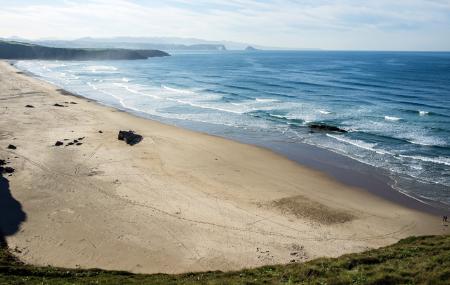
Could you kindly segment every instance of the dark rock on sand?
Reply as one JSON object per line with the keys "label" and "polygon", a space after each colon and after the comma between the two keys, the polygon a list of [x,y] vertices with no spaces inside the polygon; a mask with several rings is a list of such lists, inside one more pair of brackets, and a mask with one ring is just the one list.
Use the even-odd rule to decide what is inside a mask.
{"label": "dark rock on sand", "polygon": [[10,174],[14,172],[15,170],[14,168],[10,167],[4,167],[0,166],[0,174],[6,173]]}
{"label": "dark rock on sand", "polygon": [[103,133],[103,131],[99,130],[98,133]]}
{"label": "dark rock on sand", "polygon": [[84,143],[79,142],[75,144],[78,146],[79,146],[83,144]]}
{"label": "dark rock on sand", "polygon": [[8,149],[16,149],[17,147],[15,145],[9,144],[8,147]]}
{"label": "dark rock on sand", "polygon": [[60,141],[56,141],[55,146],[59,146],[63,145],[63,142]]}
{"label": "dark rock on sand", "polygon": [[75,144],[73,142],[69,142],[66,146],[69,146]]}
{"label": "dark rock on sand", "polygon": [[6,164],[6,161],[4,160],[0,160],[0,166],[2,166]]}
{"label": "dark rock on sand", "polygon": [[141,135],[137,134],[130,130],[131,131],[119,131],[118,138],[119,140],[123,140],[124,141],[128,144],[132,146],[140,142],[143,138]]}
{"label": "dark rock on sand", "polygon": [[60,107],[64,107],[66,106],[56,103],[52,106]]}
{"label": "dark rock on sand", "polygon": [[78,104],[75,102],[71,101],[70,104]]}
{"label": "dark rock on sand", "polygon": [[347,131],[338,127],[325,124],[310,124],[309,127],[311,130],[316,131],[332,132],[347,133]]}
{"label": "dark rock on sand", "polygon": [[32,105],[27,105],[24,107],[30,108],[34,108],[34,106]]}

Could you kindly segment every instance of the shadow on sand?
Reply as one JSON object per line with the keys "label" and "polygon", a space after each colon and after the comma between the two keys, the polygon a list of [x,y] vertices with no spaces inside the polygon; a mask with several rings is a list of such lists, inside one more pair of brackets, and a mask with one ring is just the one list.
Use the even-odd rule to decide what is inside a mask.
{"label": "shadow on sand", "polygon": [[12,197],[9,186],[9,181],[4,177],[0,173],[0,247],[7,247],[6,237],[14,234],[18,231],[21,224],[23,222],[26,220],[26,215],[22,208],[21,204],[16,200]]}

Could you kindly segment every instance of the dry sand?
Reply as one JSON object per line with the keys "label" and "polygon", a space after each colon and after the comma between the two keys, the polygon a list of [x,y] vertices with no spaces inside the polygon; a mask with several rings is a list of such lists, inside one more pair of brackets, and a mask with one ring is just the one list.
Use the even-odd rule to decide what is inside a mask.
{"label": "dry sand", "polygon": [[[20,203],[26,216],[17,231],[6,236],[8,244],[24,262],[42,265],[93,267],[150,273],[159,272],[172,273],[209,270],[229,270],[278,263],[309,260],[321,256],[334,256],[386,245],[411,235],[448,234],[449,230],[442,226],[440,218],[405,208],[374,196],[364,191],[341,184],[321,173],[301,166],[268,150],[147,120],[80,98],[61,94],[56,87],[20,73],[6,62],[0,62],[0,159],[9,158],[16,172],[8,178],[12,198]],[[144,136],[144,140],[134,147],[117,140],[118,130],[133,129]],[[80,146],[53,146],[57,140],[74,139],[84,137]],[[10,143],[18,147],[14,150],[6,149]],[[67,106],[58,108],[55,103]],[[28,103],[35,108],[25,108]]]}

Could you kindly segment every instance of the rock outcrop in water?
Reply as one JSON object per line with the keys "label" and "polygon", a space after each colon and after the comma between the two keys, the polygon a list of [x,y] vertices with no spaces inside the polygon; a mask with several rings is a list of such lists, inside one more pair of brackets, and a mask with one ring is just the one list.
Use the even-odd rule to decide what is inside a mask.
{"label": "rock outcrop in water", "polygon": [[244,49],[247,51],[256,51],[259,50],[251,46],[248,46]]}
{"label": "rock outcrop in water", "polygon": [[56,48],[18,42],[6,41],[0,41],[0,59],[36,59],[59,60],[129,60],[146,59],[150,57],[156,57],[169,56],[168,53],[158,50],[140,50],[118,49],[95,49],[61,48]]}
{"label": "rock outcrop in water", "polygon": [[347,131],[338,127],[320,123],[316,123],[314,124],[310,124],[309,127],[312,131],[317,131],[330,132],[347,133]]}

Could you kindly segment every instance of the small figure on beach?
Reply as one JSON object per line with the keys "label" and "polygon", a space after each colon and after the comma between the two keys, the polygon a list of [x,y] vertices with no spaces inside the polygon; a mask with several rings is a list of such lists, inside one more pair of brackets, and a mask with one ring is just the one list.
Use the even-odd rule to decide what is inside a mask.
{"label": "small figure on beach", "polygon": [[447,223],[448,221],[448,216],[444,215],[442,221],[444,222],[442,223]]}

